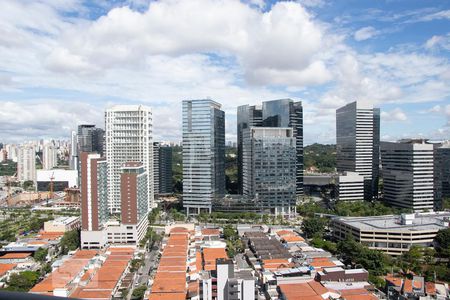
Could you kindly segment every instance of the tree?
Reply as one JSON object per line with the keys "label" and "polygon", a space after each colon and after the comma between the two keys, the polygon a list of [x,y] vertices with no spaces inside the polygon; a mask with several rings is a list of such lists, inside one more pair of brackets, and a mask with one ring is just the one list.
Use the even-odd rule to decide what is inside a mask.
{"label": "tree", "polygon": [[439,256],[444,257],[450,257],[450,228],[446,228],[448,229],[443,229],[438,232],[434,240],[436,245],[436,250]]}
{"label": "tree", "polygon": [[10,291],[15,291],[26,292],[30,290],[37,282],[39,277],[39,273],[38,272],[30,271],[23,271],[25,272],[15,273],[11,274],[8,281],[8,286],[6,289]]}
{"label": "tree", "polygon": [[141,285],[133,290],[131,297],[132,300],[139,300],[143,299],[145,292],[147,289],[148,288],[144,285]]}
{"label": "tree", "polygon": [[76,250],[79,246],[80,245],[79,232],[77,229],[76,229],[66,232],[65,233],[61,239],[60,244],[61,249],[63,254],[67,254],[70,251]]}
{"label": "tree", "polygon": [[43,262],[46,261],[46,258],[48,254],[48,249],[43,248],[39,248],[34,254],[34,259],[39,262]]}
{"label": "tree", "polygon": [[307,238],[311,238],[315,236],[322,236],[325,230],[326,221],[324,219],[320,218],[309,218],[304,220],[301,226],[302,230],[306,236]]}
{"label": "tree", "polygon": [[235,229],[230,225],[226,225],[223,230],[224,238],[227,240],[235,240],[238,236],[238,235]]}

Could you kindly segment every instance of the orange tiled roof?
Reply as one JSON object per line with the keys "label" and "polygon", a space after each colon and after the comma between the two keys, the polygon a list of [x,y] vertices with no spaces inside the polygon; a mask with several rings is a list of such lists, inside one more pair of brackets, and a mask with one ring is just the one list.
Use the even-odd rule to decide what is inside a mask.
{"label": "orange tiled roof", "polygon": [[154,293],[152,292],[149,297],[149,300],[185,300],[186,298],[186,294],[184,293]]}
{"label": "orange tiled roof", "polygon": [[378,299],[375,295],[371,294],[360,294],[356,295],[348,295],[343,297],[344,300],[378,300]]}
{"label": "orange tiled roof", "polygon": [[286,243],[297,242],[301,242],[306,241],[303,238],[297,235],[286,235],[282,237],[282,241],[283,239]]}
{"label": "orange tiled roof", "polygon": [[328,291],[321,283],[314,281],[304,282],[306,283],[284,284],[279,285],[280,290],[287,300],[294,300],[315,299],[322,299],[321,295],[327,293]]}
{"label": "orange tiled roof", "polygon": [[23,259],[28,257],[31,256],[31,252],[25,252],[23,253],[16,252],[12,253],[6,253],[5,255],[1,256],[0,255],[0,259]]}
{"label": "orange tiled roof", "polygon": [[425,285],[426,289],[426,293],[429,295],[434,295],[436,294],[436,290],[435,283],[433,282],[426,282]]}
{"label": "orange tiled roof", "polygon": [[395,277],[391,275],[389,275],[385,277],[385,280],[392,284],[393,285],[397,287],[401,287],[403,280],[402,282],[402,278]]}
{"label": "orange tiled roof", "polygon": [[0,264],[0,276],[3,276],[4,275],[9,271],[13,269],[18,265],[16,264]]}
{"label": "orange tiled roof", "polygon": [[315,268],[333,267],[334,267],[337,265],[328,258],[314,258],[313,258],[311,263],[310,261],[310,266],[312,266]]}
{"label": "orange tiled roof", "polygon": [[212,236],[210,235],[219,236],[220,234],[220,230],[216,228],[205,228],[201,230],[201,234],[204,236]]}
{"label": "orange tiled roof", "polygon": [[403,285],[404,292],[411,293],[412,293],[412,280],[408,279],[405,279],[404,286]]}

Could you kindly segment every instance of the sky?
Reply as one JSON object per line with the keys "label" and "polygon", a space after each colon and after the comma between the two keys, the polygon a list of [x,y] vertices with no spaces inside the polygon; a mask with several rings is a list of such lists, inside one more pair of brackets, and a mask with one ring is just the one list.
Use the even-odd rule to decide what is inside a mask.
{"label": "sky", "polygon": [[304,102],[304,143],[335,143],[335,109],[355,100],[371,103],[381,109],[381,140],[392,140],[410,137],[423,137],[435,140],[450,139],[450,2],[446,0],[437,1],[407,0],[301,0],[297,1],[247,0],[167,0],[157,1],[135,0],[96,1],[66,0],[3,0],[0,12],[0,142],[18,143],[23,141],[41,139],[67,139],[78,124],[89,123],[104,127],[104,110],[115,104],[145,104],[153,109],[153,131],[155,141],[181,141],[181,100],[210,98],[220,103],[226,114],[226,140],[236,140],[236,106],[289,97]]}

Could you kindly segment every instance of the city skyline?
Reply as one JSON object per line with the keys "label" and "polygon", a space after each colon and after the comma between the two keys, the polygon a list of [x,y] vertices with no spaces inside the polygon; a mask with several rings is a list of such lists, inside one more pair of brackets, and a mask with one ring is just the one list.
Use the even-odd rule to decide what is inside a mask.
{"label": "city skyline", "polygon": [[[381,140],[390,140],[420,136],[438,140],[448,138],[450,110],[449,102],[450,88],[447,83],[449,78],[449,3],[444,1],[386,1],[374,3],[359,1],[344,4],[332,1],[229,1],[222,3],[207,0],[159,2],[133,1],[119,1],[88,4],[70,0],[61,5],[51,1],[30,3],[18,1],[6,1],[0,16],[2,28],[6,28],[0,45],[0,105],[3,109],[0,115],[0,135],[5,143],[34,139],[70,137],[70,131],[82,122],[102,127],[103,110],[115,104],[141,104],[153,107],[155,119],[155,140],[181,141],[181,99],[210,97],[223,104],[226,115],[226,141],[236,141],[236,106],[272,99],[291,98],[304,104],[305,146],[314,142],[334,143],[334,109],[354,101],[367,101],[381,109],[384,125],[381,129]],[[202,22],[186,22],[191,11]],[[142,43],[154,36],[155,43]],[[214,18],[206,18],[205,12],[213,14]],[[161,11],[162,18],[157,17],[156,11]],[[179,18],[170,17],[173,11]],[[222,32],[228,25],[231,31]],[[121,45],[131,45],[130,50]],[[98,40],[107,41],[103,46]]]}

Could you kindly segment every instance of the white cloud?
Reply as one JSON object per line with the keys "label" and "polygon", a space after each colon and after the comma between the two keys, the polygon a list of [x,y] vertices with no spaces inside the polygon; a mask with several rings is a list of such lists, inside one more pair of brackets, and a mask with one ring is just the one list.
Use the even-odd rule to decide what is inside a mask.
{"label": "white cloud", "polygon": [[[67,4],[57,1],[6,1],[0,13],[0,69],[6,75],[0,77],[0,89],[7,90],[53,89],[82,94],[82,99],[91,102],[101,116],[106,103],[146,103],[154,108],[154,131],[157,138],[180,140],[180,100],[210,97],[222,103],[227,115],[227,137],[234,137],[236,106],[270,99],[305,96],[305,140],[328,142],[334,140],[334,117],[336,108],[354,100],[369,102],[379,105],[385,103],[403,103],[448,100],[450,95],[448,60],[438,56],[432,51],[417,53],[409,49],[399,50],[395,47],[387,52],[361,54],[345,44],[345,36],[335,33],[340,30],[318,20],[305,7],[316,4],[325,5],[323,1],[280,2],[262,10],[263,1],[211,0],[165,0],[146,3],[139,0],[129,0],[130,6],[113,7],[107,2],[99,2],[109,13],[95,20],[69,17],[71,9],[89,14],[86,8],[77,1],[64,0]],[[65,112],[66,124],[75,124],[80,117]],[[373,37],[373,28],[358,33],[361,40]],[[42,135],[50,134],[54,127],[37,126]],[[12,99],[20,104],[29,94]],[[443,47],[439,38],[430,48]],[[13,131],[1,131],[2,136],[13,135]],[[77,97],[64,101],[76,103]],[[53,125],[51,120],[42,120]]]}
{"label": "white cloud", "polygon": [[426,41],[425,45],[424,45],[426,49],[434,49],[441,48],[446,50],[450,50],[450,32],[449,34],[441,36],[434,35],[429,39]]}
{"label": "white cloud", "polygon": [[428,21],[444,19],[450,19],[450,10],[443,10],[434,13],[428,14],[419,18],[418,20],[421,21]]}
{"label": "white cloud", "polygon": [[365,27],[361,28],[354,33],[354,39],[357,41],[362,41],[370,39],[374,37],[380,33],[380,32],[373,27],[371,26],[367,26],[369,27]]}
{"label": "white cloud", "polygon": [[396,108],[390,111],[382,111],[381,114],[381,118],[384,119],[382,120],[387,122],[396,121],[404,121],[408,120],[408,119],[405,113],[399,108]]}

